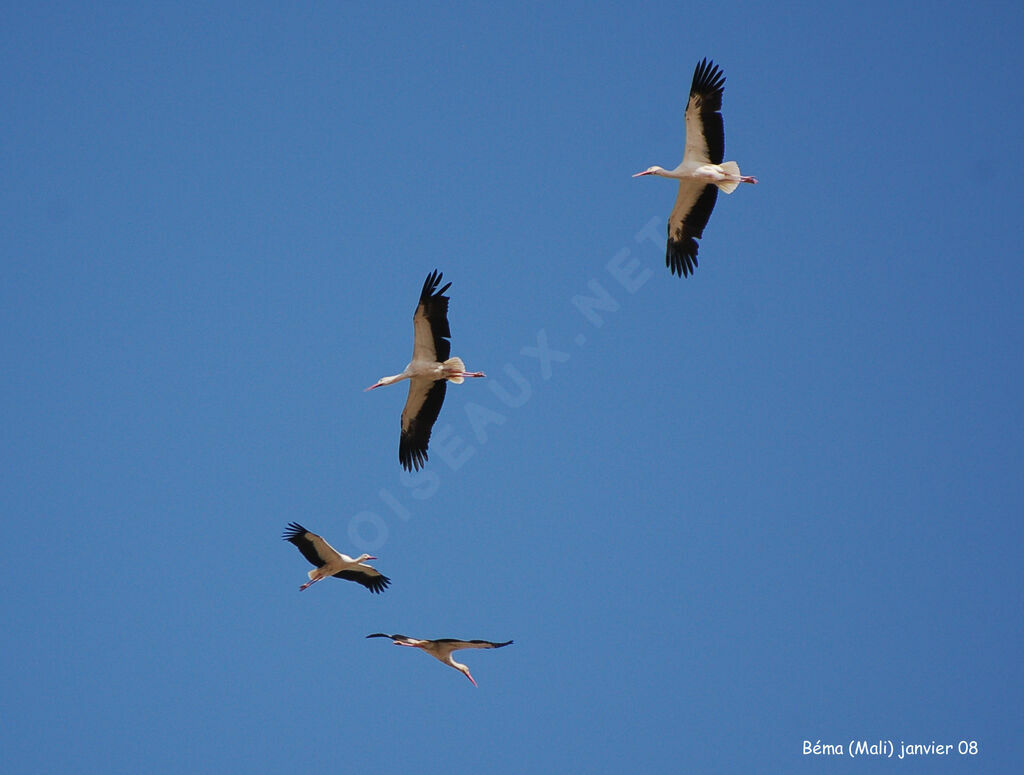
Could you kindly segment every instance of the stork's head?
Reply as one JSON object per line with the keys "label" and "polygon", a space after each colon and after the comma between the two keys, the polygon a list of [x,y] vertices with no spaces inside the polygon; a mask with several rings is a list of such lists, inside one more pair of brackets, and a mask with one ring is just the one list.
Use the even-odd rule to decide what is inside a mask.
{"label": "stork's head", "polygon": [[476,688],[477,684],[470,673],[469,669],[466,665],[462,664],[457,664],[456,666],[472,683]]}
{"label": "stork's head", "polygon": [[632,176],[636,177],[648,175],[663,175],[666,171],[661,167],[656,165],[650,167],[643,171],[637,173]]}
{"label": "stork's head", "polygon": [[372,390],[381,386],[389,385],[396,381],[397,378],[393,376],[389,376],[387,377],[383,377],[374,384],[365,389],[364,392]]}
{"label": "stork's head", "polygon": [[379,559],[375,556],[371,555],[365,553],[356,558],[356,563],[362,563],[368,560],[374,560]]}

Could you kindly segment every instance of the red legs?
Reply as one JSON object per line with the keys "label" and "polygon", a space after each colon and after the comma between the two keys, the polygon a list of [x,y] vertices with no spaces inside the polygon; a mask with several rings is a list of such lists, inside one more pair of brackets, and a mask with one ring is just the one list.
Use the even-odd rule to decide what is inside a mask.
{"label": "red legs", "polygon": [[744,183],[757,184],[758,182],[757,178],[752,176],[741,176],[740,181]]}
{"label": "red legs", "polygon": [[453,371],[455,372],[445,372],[445,379],[462,378],[479,378],[487,376],[482,372]]}
{"label": "red legs", "polygon": [[306,589],[324,577],[317,577],[304,584],[300,586],[300,592]]}

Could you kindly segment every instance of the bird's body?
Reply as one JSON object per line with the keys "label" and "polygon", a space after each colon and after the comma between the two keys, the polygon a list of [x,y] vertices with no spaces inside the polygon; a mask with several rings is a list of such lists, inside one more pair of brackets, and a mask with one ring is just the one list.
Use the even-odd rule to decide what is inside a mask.
{"label": "bird's body", "polygon": [[391,639],[396,645],[419,648],[445,664],[463,673],[475,686],[477,685],[467,666],[454,660],[452,652],[464,649],[486,649],[499,648],[509,645],[514,641],[500,642],[494,642],[482,640],[462,640],[446,638],[433,640],[418,639],[398,634],[390,635],[383,633],[375,633],[365,637],[370,638],[382,637]]}
{"label": "bird's body", "polygon": [[300,592],[320,580],[331,576],[357,582],[376,594],[382,591],[390,584],[390,579],[364,562],[378,558],[365,553],[354,559],[333,549],[321,536],[312,533],[297,523],[291,522],[282,537],[296,546],[307,560],[316,567],[308,573],[309,581],[300,587]]}
{"label": "bird's body", "polygon": [[695,69],[685,116],[686,143],[683,161],[672,171],[654,165],[633,176],[653,175],[680,180],[680,186],[668,224],[668,240],[666,252],[666,263],[672,273],[685,276],[693,272],[697,265],[697,239],[701,238],[717,199],[718,189],[730,194],[742,183],[757,184],[757,178],[741,175],[739,167],[734,161],[724,162],[724,124],[720,113],[725,79],[720,68],[704,59]]}
{"label": "bird's body", "polygon": [[449,298],[443,294],[450,287],[451,282],[438,289],[442,274],[435,270],[426,278],[414,316],[414,350],[412,360],[401,373],[382,378],[367,390],[408,379],[410,383],[408,397],[402,413],[399,458],[403,468],[410,471],[420,469],[428,458],[427,449],[432,428],[438,416],[445,397],[447,382],[462,383],[465,378],[484,377],[483,372],[467,372],[461,358],[450,356],[450,329],[447,317]]}

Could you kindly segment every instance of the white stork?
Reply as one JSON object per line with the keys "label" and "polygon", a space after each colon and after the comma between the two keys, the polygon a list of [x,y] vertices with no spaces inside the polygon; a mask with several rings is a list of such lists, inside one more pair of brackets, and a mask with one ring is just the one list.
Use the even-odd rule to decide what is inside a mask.
{"label": "white stork", "polygon": [[390,579],[365,563],[366,560],[373,560],[378,558],[365,553],[354,559],[338,552],[320,536],[309,531],[296,522],[290,522],[282,538],[295,545],[306,559],[316,567],[308,573],[309,581],[300,586],[300,591],[306,589],[314,583],[324,578],[331,576],[356,582],[364,586],[374,593],[381,593],[390,583]]}
{"label": "white stork", "polygon": [[686,142],[683,160],[675,169],[668,171],[659,166],[653,166],[632,176],[656,175],[680,180],[679,190],[668,224],[666,263],[673,274],[685,276],[693,272],[697,264],[698,240],[703,233],[715,204],[719,189],[729,194],[741,183],[757,184],[757,178],[742,175],[735,161],[724,162],[724,131],[721,107],[725,78],[720,68],[705,58],[695,68],[688,102],[685,113]]}
{"label": "white stork", "polygon": [[408,471],[419,470],[428,459],[427,450],[432,428],[438,416],[445,397],[447,380],[460,385],[466,378],[477,378],[486,376],[481,372],[466,372],[464,362],[458,357],[450,357],[450,330],[447,316],[449,297],[442,295],[451,286],[450,282],[438,289],[443,274],[435,270],[426,278],[414,316],[414,350],[412,360],[399,375],[383,377],[366,391],[406,379],[410,380],[408,397],[402,413],[399,458],[402,466]]}
{"label": "white stork", "polygon": [[465,649],[484,649],[499,648],[510,645],[513,641],[499,643],[482,640],[471,640],[467,641],[447,638],[432,640],[421,640],[398,634],[390,635],[383,633],[375,633],[365,637],[370,638],[382,637],[391,639],[395,645],[419,648],[445,664],[461,672],[476,686],[476,682],[473,678],[467,666],[454,660],[452,656],[454,651]]}

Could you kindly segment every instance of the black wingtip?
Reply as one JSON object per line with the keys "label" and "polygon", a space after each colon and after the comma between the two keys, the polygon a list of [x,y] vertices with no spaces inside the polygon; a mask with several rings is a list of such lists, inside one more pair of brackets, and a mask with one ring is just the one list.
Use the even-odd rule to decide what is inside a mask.
{"label": "black wingtip", "polygon": [[705,57],[695,67],[690,93],[705,94],[719,93],[724,89],[725,77],[720,67]]}
{"label": "black wingtip", "polygon": [[439,289],[438,287],[444,275],[435,268],[427,277],[424,283],[421,293],[421,301],[427,301],[432,298],[440,297],[451,285],[451,281]]}
{"label": "black wingtip", "polygon": [[425,450],[413,449],[408,449],[400,447],[399,455],[399,459],[403,469],[409,472],[413,472],[418,471],[423,468],[428,459],[428,455]]}
{"label": "black wingtip", "polygon": [[698,246],[696,240],[691,237],[680,241],[668,241],[666,256],[666,265],[673,275],[685,277],[693,273],[698,264],[697,258]]}
{"label": "black wingtip", "polygon": [[297,522],[290,522],[288,525],[286,530],[283,534],[282,539],[287,541],[291,541],[304,533],[309,532]]}
{"label": "black wingtip", "polygon": [[368,588],[372,593],[376,594],[380,593],[389,587],[391,582],[390,578],[383,575],[371,579]]}

